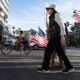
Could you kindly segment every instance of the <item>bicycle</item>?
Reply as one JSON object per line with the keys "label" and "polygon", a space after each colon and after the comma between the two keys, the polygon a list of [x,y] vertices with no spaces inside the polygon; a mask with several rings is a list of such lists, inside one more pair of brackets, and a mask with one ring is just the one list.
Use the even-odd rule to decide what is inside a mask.
{"label": "bicycle", "polygon": [[12,46],[7,44],[6,44],[4,39],[3,38],[0,42],[0,47],[2,56],[3,55],[9,55],[12,51]]}
{"label": "bicycle", "polygon": [[9,37],[9,34],[8,27],[5,27],[2,21],[0,21],[0,46],[1,54],[6,55],[11,53],[12,49],[11,45],[6,44],[6,42],[5,42],[7,37]]}
{"label": "bicycle", "polygon": [[[11,44],[6,44],[6,37],[5,39],[4,35],[7,34],[9,38],[11,37],[15,39],[16,39],[16,37],[10,34],[6,33],[3,31],[2,38],[2,40],[0,42],[0,46],[1,54],[7,56],[5,55],[9,55],[13,50],[13,45]],[[25,42],[24,44],[22,43],[21,42],[19,51],[23,54],[25,54],[25,56],[27,56],[31,53],[31,49],[28,43],[26,44]],[[17,51],[17,50],[16,49],[16,51]]]}
{"label": "bicycle", "polygon": [[27,44],[23,45],[25,44],[21,43],[20,44],[16,46],[16,51],[20,51],[20,53],[25,54],[23,55],[27,56],[31,53],[31,49],[29,45]]}

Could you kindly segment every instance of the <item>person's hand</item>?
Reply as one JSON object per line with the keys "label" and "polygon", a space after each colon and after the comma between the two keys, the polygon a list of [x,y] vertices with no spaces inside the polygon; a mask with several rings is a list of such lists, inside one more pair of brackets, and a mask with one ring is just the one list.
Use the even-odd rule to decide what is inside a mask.
{"label": "person's hand", "polygon": [[61,40],[60,40],[62,45],[66,44],[65,43],[65,39],[64,35],[61,35]]}

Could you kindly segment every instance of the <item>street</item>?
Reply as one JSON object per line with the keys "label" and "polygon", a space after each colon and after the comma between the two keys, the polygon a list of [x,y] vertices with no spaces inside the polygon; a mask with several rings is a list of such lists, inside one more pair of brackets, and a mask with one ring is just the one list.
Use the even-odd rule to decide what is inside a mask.
{"label": "street", "polygon": [[[80,0],[36,0],[0,0],[0,80],[80,80]],[[54,47],[54,52],[56,49],[59,54],[57,55],[56,53],[55,58],[55,64],[53,64],[52,55],[51,56],[50,65],[49,63],[50,71],[51,72],[45,73],[39,73],[38,71],[41,67],[44,59],[44,66],[47,70],[49,68],[46,66],[50,55],[46,52],[50,52]],[[62,73],[65,72],[66,72],[71,68],[68,60],[64,54],[60,54],[63,53],[62,49],[63,47],[66,48],[65,52],[71,63],[73,65],[74,71],[67,74]],[[64,65],[62,59],[59,58],[58,55],[63,58],[66,66],[68,66],[66,69]],[[47,47],[45,53],[47,54],[45,60],[44,57],[44,48]],[[31,51],[31,52],[28,56],[28,54]],[[32,49],[36,49],[34,50],[30,50]],[[62,61],[62,65],[61,63]]]}
{"label": "street", "polygon": [[[66,51],[67,53],[65,54],[67,54],[75,69],[75,71],[71,73],[67,74],[64,74],[60,72],[61,70],[61,68],[57,67],[55,67],[51,68],[51,72],[47,74],[42,74],[37,72],[37,70],[41,65],[43,59],[44,51],[42,50],[32,50],[31,54],[27,57],[26,57],[22,54],[17,53],[14,51],[8,56],[0,56],[0,80],[72,80],[70,79],[76,80],[80,80],[80,50],[78,49],[79,50],[73,49],[67,49]],[[57,60],[56,60],[57,62],[59,61]]]}

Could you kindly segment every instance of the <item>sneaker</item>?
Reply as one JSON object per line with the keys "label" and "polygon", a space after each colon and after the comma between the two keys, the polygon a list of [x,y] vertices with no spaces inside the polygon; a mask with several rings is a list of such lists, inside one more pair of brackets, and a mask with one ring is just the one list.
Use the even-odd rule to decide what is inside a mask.
{"label": "sneaker", "polygon": [[74,68],[65,68],[62,72],[65,74],[69,73],[74,71]]}
{"label": "sneaker", "polygon": [[51,70],[39,69],[38,68],[38,72],[43,73],[49,73],[50,71]]}

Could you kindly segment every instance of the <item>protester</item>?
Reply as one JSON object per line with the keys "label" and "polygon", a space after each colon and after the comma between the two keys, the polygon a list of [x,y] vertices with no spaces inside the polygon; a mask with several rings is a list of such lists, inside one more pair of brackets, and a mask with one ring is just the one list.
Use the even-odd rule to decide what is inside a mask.
{"label": "protester", "polygon": [[55,9],[56,6],[53,4],[52,4],[47,7],[46,8],[47,12],[50,16],[49,17],[49,25],[47,25],[48,27],[47,26],[48,30],[46,30],[50,33],[48,34],[49,36],[49,40],[46,48],[45,49],[44,59],[43,62],[42,67],[37,71],[40,72],[45,72],[43,73],[49,72],[49,66],[52,53],[52,52],[56,50],[56,51],[58,55],[64,62],[65,67],[63,71],[61,72],[66,73],[73,71],[73,67],[65,54],[65,52],[62,47],[62,44],[64,44],[64,30],[61,20],[59,16],[59,14]]}

